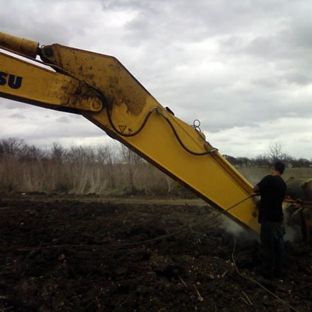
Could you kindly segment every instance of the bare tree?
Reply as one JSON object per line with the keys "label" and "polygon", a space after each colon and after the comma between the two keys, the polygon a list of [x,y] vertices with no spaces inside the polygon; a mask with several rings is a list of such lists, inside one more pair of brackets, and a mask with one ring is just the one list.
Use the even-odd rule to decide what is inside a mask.
{"label": "bare tree", "polygon": [[114,170],[116,159],[116,154],[115,149],[111,146],[113,145],[110,145],[106,146],[98,146],[96,151],[97,157],[97,163],[101,168],[103,172],[102,182],[101,183],[111,188],[116,188],[117,185],[116,178],[115,170]]}
{"label": "bare tree", "polygon": [[120,144],[120,148],[119,150],[120,152],[121,162],[124,166],[125,167],[128,174],[129,184],[130,184],[131,192],[135,192],[136,190],[136,174],[140,164],[142,164],[144,161],[141,157],[128,148],[124,145]]}
{"label": "bare tree", "polygon": [[25,145],[24,140],[17,138],[7,138],[9,139],[4,139],[0,141],[0,156],[3,155],[7,155],[12,158],[16,158],[20,156],[23,148]]}
{"label": "bare tree", "polygon": [[269,147],[268,157],[272,163],[276,162],[277,161],[289,162],[291,158],[285,151],[284,153],[284,145],[276,142]]}

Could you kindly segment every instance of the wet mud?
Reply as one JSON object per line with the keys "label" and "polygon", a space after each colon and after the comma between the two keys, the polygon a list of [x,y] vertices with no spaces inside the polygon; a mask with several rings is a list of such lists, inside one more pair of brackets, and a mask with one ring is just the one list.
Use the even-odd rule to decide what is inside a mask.
{"label": "wet mud", "polygon": [[259,273],[261,255],[258,240],[244,230],[239,234],[228,233],[211,211],[209,205],[199,205],[181,202],[164,202],[105,201],[96,200],[30,199],[17,200],[13,198],[0,200],[0,311],[76,311],[211,311],[310,311],[312,307],[312,249],[310,244],[287,242],[286,276],[282,279],[266,280]]}

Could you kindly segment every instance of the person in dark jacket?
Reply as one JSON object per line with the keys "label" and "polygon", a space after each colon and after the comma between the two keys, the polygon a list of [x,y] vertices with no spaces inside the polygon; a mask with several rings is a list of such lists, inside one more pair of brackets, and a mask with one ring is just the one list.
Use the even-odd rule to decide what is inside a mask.
{"label": "person in dark jacket", "polygon": [[264,177],[253,189],[254,193],[259,193],[261,197],[258,219],[258,221],[261,225],[260,235],[261,245],[263,253],[263,276],[267,278],[282,277],[285,257],[285,252],[283,236],[285,235],[285,229],[283,223],[284,216],[282,206],[283,201],[286,194],[287,186],[281,176],[285,169],[285,165],[281,162],[276,162],[271,170],[271,174]]}

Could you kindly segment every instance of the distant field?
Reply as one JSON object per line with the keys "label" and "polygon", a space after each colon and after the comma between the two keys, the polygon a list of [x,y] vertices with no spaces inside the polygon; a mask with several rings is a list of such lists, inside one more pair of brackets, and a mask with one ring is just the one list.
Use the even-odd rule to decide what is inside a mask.
{"label": "distant field", "polygon": [[[259,168],[245,167],[241,167],[243,168],[238,168],[238,171],[253,185],[260,181],[261,178],[266,175],[270,173],[270,169],[268,168]],[[291,177],[295,177],[312,178],[312,168],[287,168],[284,173],[283,177],[285,181]]]}

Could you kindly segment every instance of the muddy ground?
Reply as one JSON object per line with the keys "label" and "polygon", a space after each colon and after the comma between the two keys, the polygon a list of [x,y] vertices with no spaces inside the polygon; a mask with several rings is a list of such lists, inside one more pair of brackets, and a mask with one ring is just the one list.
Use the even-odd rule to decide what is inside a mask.
{"label": "muddy ground", "polygon": [[210,206],[200,201],[168,200],[153,201],[148,199],[132,200],[106,200],[97,198],[79,199],[32,198],[27,197],[16,199],[1,199],[0,204],[0,249],[0,311],[119,311],[287,311],[312,311],[312,269],[311,265],[312,245],[300,243],[287,243],[287,275],[283,280],[266,280],[260,276],[258,270],[261,259],[258,241],[248,232],[235,236],[221,228],[220,217],[213,217]]}

